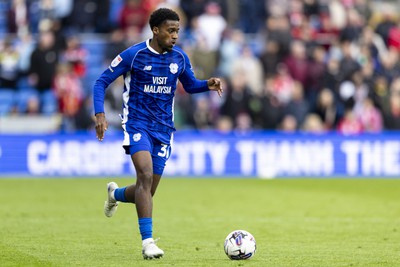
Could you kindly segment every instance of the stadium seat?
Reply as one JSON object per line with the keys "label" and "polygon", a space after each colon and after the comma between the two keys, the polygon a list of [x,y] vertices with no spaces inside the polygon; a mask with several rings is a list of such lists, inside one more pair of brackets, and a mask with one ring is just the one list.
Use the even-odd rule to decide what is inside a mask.
{"label": "stadium seat", "polygon": [[[6,34],[8,33],[7,24],[7,14],[9,9],[10,3],[6,3],[9,1],[0,1],[0,34]],[[2,37],[3,39],[3,36]]]}
{"label": "stadium seat", "polygon": [[88,56],[92,56],[91,55],[95,57],[100,56],[101,58],[104,54],[106,47],[106,42],[103,40],[94,40],[90,42],[86,41],[87,42],[82,42],[82,47],[88,51]]}
{"label": "stadium seat", "polygon": [[14,90],[12,89],[4,88],[0,88],[0,115],[5,115],[11,112],[15,104],[16,94]]}
{"label": "stadium seat", "polygon": [[124,4],[124,0],[112,0],[112,3],[110,7],[109,18],[108,18],[111,23],[115,26],[119,24],[118,19],[120,16],[121,9],[122,9]]}
{"label": "stadium seat", "polygon": [[55,95],[53,91],[49,90],[48,90],[41,95],[41,101],[42,105],[41,108],[41,112],[45,115],[52,115],[58,111],[58,103]]}
{"label": "stadium seat", "polygon": [[22,77],[18,79],[17,86],[18,89],[22,89],[31,88],[29,89],[33,88],[30,84],[27,77]]}

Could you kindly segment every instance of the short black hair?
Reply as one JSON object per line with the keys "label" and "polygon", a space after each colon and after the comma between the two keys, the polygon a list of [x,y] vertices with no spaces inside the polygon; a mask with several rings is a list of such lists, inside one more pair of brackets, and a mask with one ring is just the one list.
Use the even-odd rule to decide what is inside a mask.
{"label": "short black hair", "polygon": [[164,21],[168,20],[179,21],[180,19],[178,14],[174,11],[170,9],[166,8],[159,8],[152,13],[149,20],[150,28],[152,29],[155,27],[159,27]]}

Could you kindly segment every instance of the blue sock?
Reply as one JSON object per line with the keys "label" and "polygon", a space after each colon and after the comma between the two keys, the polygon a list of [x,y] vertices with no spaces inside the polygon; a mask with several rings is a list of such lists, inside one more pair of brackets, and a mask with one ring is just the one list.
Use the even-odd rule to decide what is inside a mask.
{"label": "blue sock", "polygon": [[127,187],[121,187],[123,188],[119,188],[115,189],[114,193],[114,197],[117,201],[126,202],[127,202],[125,195],[125,192]]}
{"label": "blue sock", "polygon": [[142,237],[142,240],[149,238],[152,238],[152,218],[139,218],[139,227],[140,233]]}

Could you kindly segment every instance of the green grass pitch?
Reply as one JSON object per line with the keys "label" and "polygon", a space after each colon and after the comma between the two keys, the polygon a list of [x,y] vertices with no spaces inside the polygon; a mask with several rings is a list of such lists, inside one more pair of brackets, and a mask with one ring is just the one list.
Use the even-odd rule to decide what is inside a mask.
{"label": "green grass pitch", "polygon": [[[160,260],[148,261],[142,260],[140,239],[134,205],[121,204],[114,218],[106,218],[103,214],[103,205],[106,195],[105,185],[110,179],[9,179],[1,178],[0,185],[0,266],[302,266],[315,266],[322,267],[336,266],[400,266],[400,180],[392,179],[288,179],[268,180],[246,179],[179,179],[163,178],[154,200],[154,237],[160,237],[158,244],[167,254]],[[223,243],[227,234],[234,229],[246,229],[254,235],[258,246],[256,255],[248,261],[230,261],[223,252]],[[125,178],[116,180],[120,186],[128,185],[132,180]]]}

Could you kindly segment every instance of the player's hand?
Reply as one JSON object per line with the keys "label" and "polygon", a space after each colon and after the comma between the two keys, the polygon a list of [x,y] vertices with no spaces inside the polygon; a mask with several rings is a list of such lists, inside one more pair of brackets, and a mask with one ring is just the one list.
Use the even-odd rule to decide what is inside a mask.
{"label": "player's hand", "polygon": [[108,127],[108,123],[106,120],[105,113],[97,113],[95,116],[95,122],[96,136],[99,141],[102,141],[104,138],[104,134]]}
{"label": "player's hand", "polygon": [[223,91],[221,81],[219,78],[210,78],[207,82],[209,89],[213,91],[217,91],[218,94],[221,98]]}

